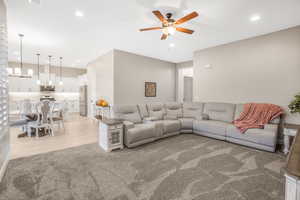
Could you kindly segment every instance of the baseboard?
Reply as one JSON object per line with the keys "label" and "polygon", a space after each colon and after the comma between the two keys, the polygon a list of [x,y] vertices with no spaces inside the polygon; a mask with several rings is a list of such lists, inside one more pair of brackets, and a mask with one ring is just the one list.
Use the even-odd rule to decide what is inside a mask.
{"label": "baseboard", "polygon": [[10,159],[10,153],[9,151],[4,162],[2,166],[1,165],[0,174],[0,184],[4,176]]}

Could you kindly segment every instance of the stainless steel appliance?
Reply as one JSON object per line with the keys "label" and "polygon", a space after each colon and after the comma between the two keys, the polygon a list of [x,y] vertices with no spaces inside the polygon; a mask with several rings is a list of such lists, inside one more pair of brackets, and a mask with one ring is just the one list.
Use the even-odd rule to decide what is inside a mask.
{"label": "stainless steel appliance", "polygon": [[84,86],[80,86],[80,105],[79,103],[80,108],[79,106],[80,114],[82,116],[87,116],[87,106],[88,108],[87,103],[87,87],[85,84]]}

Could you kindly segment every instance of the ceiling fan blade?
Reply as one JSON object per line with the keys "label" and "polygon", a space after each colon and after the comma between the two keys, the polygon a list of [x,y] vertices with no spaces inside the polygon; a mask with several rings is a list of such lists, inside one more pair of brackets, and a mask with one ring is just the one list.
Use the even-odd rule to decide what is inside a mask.
{"label": "ceiling fan blade", "polygon": [[161,13],[160,11],[156,10],[157,11],[152,11],[155,16],[162,22],[164,23],[166,21],[164,17]]}
{"label": "ceiling fan blade", "polygon": [[163,34],[161,38],[161,40],[166,40],[168,35],[167,34]]}
{"label": "ceiling fan blade", "polygon": [[175,22],[176,25],[178,25],[190,20],[200,15],[196,12],[193,12],[180,19]]}
{"label": "ceiling fan blade", "polygon": [[155,30],[159,30],[163,28],[159,27],[150,27],[152,28],[148,28],[140,29],[140,31],[144,31]]}
{"label": "ceiling fan blade", "polygon": [[178,27],[176,27],[176,29],[177,31],[189,34],[193,34],[194,31],[189,29]]}

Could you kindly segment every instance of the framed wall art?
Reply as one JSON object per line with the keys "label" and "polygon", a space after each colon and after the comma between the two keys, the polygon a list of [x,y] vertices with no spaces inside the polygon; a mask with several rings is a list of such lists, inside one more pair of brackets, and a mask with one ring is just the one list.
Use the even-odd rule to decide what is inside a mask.
{"label": "framed wall art", "polygon": [[145,97],[156,97],[156,88],[157,90],[156,82],[145,82]]}

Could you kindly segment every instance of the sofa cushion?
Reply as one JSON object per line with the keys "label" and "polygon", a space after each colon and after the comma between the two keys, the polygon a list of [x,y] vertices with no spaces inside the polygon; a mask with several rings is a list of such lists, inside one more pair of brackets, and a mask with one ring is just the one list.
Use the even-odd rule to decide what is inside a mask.
{"label": "sofa cushion", "polygon": [[147,106],[150,118],[151,117],[155,117],[160,120],[162,120],[165,114],[165,110],[163,104],[161,103],[154,103],[150,104],[147,104]]}
{"label": "sofa cushion", "polygon": [[138,108],[136,105],[117,105],[113,107],[113,113],[115,118],[118,118],[135,123],[141,123],[142,121],[142,119],[139,113]]}
{"label": "sofa cushion", "polygon": [[167,133],[171,133],[180,131],[181,127],[181,124],[179,120],[165,120],[163,121],[164,129],[164,134]]}
{"label": "sofa cushion", "polygon": [[194,120],[193,124],[193,128],[195,131],[202,132],[206,132],[218,135],[225,136],[226,134],[226,129],[229,124],[230,123],[225,122],[210,120]]}
{"label": "sofa cushion", "polygon": [[146,104],[138,104],[138,109],[140,114],[142,118],[143,119],[150,116],[149,115],[149,114]]}
{"label": "sofa cushion", "polygon": [[154,138],[156,137],[155,128],[154,124],[135,124],[134,128],[128,129],[126,133],[126,138],[128,143],[131,144],[135,142],[137,142],[145,139]]}
{"label": "sofa cushion", "polygon": [[226,131],[227,137],[229,137],[255,143],[272,147],[276,145],[277,141],[277,129],[248,129],[245,133],[241,133],[234,125],[228,125]]}
{"label": "sofa cushion", "polygon": [[201,119],[201,115],[203,111],[203,105],[205,104],[198,102],[195,102],[191,103],[183,103],[183,118],[188,118]]}
{"label": "sofa cushion", "polygon": [[193,128],[193,123],[194,119],[192,118],[183,118],[179,119],[179,120],[181,124],[181,129],[186,130],[192,130]]}
{"label": "sofa cushion", "polygon": [[[235,114],[234,116],[234,120],[236,120],[241,116],[239,115],[243,112],[244,106],[244,104],[236,104]],[[279,124],[280,122],[280,116],[276,118],[269,122],[271,124]]]}
{"label": "sofa cushion", "polygon": [[234,104],[224,103],[205,103],[203,113],[208,114],[210,120],[215,120],[220,121],[227,122],[231,123],[233,121],[235,109],[235,105]]}
{"label": "sofa cushion", "polygon": [[145,123],[147,123],[154,124],[156,135],[156,137],[161,137],[163,135],[164,131],[164,120],[157,120],[155,121],[149,121]]}
{"label": "sofa cushion", "polygon": [[182,105],[181,103],[171,102],[165,104],[166,116],[170,118],[170,119],[175,117],[177,118],[181,118],[183,115],[182,109]]}

